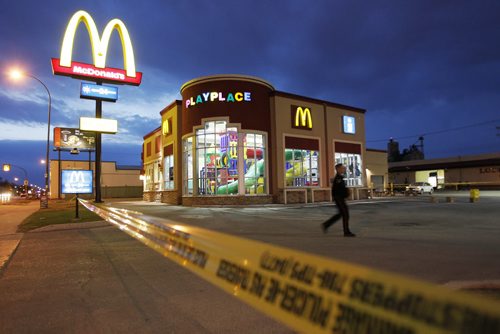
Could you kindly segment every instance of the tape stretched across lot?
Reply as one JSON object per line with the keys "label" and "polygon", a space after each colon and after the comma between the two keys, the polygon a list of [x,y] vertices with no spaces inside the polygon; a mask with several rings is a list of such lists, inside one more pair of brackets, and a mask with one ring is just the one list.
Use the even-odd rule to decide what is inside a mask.
{"label": "tape stretched across lot", "polygon": [[300,332],[309,333],[372,333],[376,334],[443,333],[500,333],[500,303],[465,293],[452,291],[439,286],[361,266],[272,245],[186,225],[181,225],[169,220],[144,215],[138,212],[106,206],[79,199],[84,206],[138,240],[199,276],[257,309]]}

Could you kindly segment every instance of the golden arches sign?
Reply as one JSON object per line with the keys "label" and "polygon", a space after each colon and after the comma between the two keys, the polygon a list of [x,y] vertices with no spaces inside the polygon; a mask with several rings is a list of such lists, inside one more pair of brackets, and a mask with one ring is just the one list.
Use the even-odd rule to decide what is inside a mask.
{"label": "golden arches sign", "polygon": [[302,127],[312,129],[312,119],[310,109],[308,108],[297,107],[295,114],[295,124],[294,122],[295,127]]}
{"label": "golden arches sign", "polygon": [[[122,84],[139,85],[142,78],[142,73],[136,71],[134,51],[128,30],[123,22],[116,18],[109,21],[105,27],[101,37],[96,25],[90,14],[85,11],[81,10],[75,13],[69,21],[65,31],[61,50],[60,59],[52,58],[52,65],[54,74],[62,75],[86,79],[91,78],[99,82],[109,82]],[[76,31],[81,22],[84,23],[89,35],[92,51],[93,65],[75,62],[72,59],[72,55]],[[106,67],[106,59],[108,48],[112,32],[116,29],[120,37],[122,46],[124,63],[124,70],[120,69]]]}
{"label": "golden arches sign", "polygon": [[106,57],[108,46],[112,31],[115,29],[118,31],[122,44],[124,61],[124,67],[128,76],[132,77],[136,76],[134,52],[128,30],[122,21],[118,19],[114,19],[108,22],[104,30],[101,39],[95,23],[91,16],[86,11],[80,10],[74,14],[70,20],[66,29],[61,50],[60,65],[68,67],[71,66],[72,54],[73,47],[76,30],[80,22],[84,22],[89,34],[92,50],[94,65],[99,68],[105,68]]}

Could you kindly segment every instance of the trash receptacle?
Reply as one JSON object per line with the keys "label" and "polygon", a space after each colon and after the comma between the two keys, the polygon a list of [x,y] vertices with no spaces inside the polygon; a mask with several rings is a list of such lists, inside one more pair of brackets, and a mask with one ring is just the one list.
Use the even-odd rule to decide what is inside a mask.
{"label": "trash receptacle", "polygon": [[480,194],[479,189],[470,189],[470,202],[472,203],[478,201],[479,199]]}

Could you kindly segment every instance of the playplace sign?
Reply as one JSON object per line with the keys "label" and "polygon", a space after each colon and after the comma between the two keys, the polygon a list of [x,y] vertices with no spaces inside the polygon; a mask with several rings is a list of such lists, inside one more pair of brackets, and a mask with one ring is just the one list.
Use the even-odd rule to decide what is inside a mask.
{"label": "playplace sign", "polygon": [[234,103],[239,102],[251,102],[252,100],[251,92],[232,92],[228,93],[218,92],[205,92],[191,97],[185,100],[184,104],[186,109],[187,109],[196,105],[199,104],[214,102],[226,102],[230,103],[230,102]]}

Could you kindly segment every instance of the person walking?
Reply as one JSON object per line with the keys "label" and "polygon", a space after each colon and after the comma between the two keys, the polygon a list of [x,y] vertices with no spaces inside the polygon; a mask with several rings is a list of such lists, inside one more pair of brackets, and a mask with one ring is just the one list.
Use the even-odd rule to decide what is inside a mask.
{"label": "person walking", "polygon": [[356,235],[350,231],[349,226],[349,213],[347,205],[345,201],[349,195],[349,191],[346,186],[344,180],[344,175],[346,171],[346,166],[340,163],[335,166],[336,174],[333,180],[332,185],[332,196],[336,205],[338,209],[338,213],[330,218],[320,225],[324,233],[326,233],[329,227],[335,223],[338,219],[342,218],[344,235],[346,237],[355,237]]}

